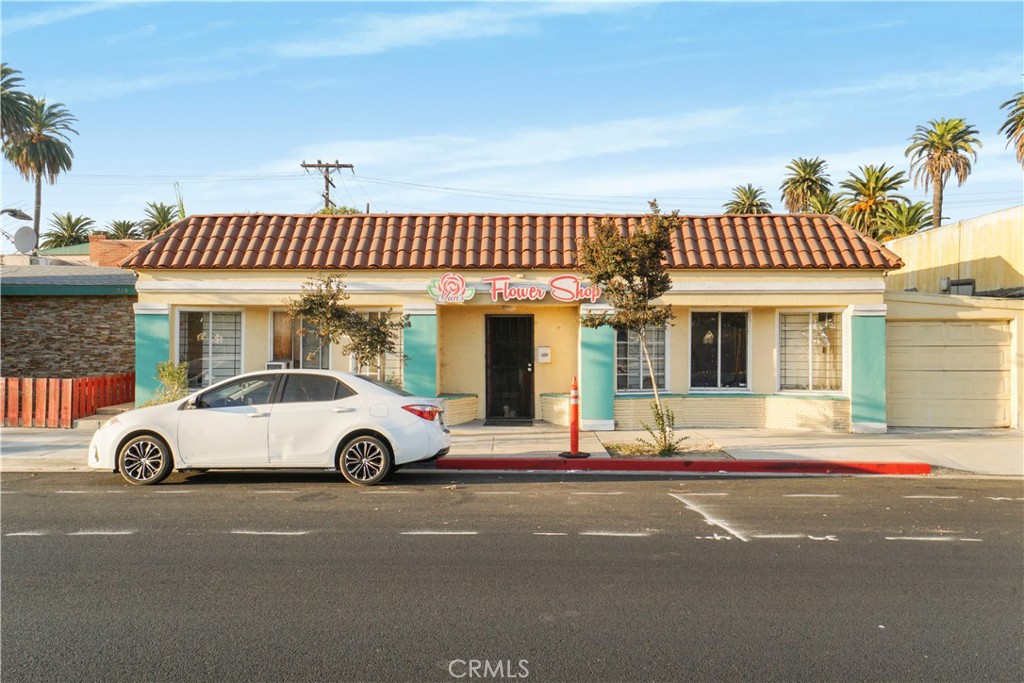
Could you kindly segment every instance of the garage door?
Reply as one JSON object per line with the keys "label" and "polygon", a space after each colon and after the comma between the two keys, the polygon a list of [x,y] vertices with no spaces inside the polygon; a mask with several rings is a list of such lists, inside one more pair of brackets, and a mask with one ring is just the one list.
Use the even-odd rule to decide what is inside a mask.
{"label": "garage door", "polygon": [[1005,321],[977,321],[965,322],[925,321],[909,322],[889,321],[886,326],[887,346],[887,403],[888,425],[896,426],[993,428],[1010,426],[1011,373],[1010,326]]}

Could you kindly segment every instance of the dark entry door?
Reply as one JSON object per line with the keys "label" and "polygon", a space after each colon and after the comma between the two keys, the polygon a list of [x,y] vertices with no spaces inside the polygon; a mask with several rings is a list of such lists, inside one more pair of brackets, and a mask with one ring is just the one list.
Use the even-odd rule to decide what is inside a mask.
{"label": "dark entry door", "polygon": [[533,415],[533,316],[528,315],[486,316],[486,349],[487,381],[486,411],[488,418],[503,419],[531,419]]}

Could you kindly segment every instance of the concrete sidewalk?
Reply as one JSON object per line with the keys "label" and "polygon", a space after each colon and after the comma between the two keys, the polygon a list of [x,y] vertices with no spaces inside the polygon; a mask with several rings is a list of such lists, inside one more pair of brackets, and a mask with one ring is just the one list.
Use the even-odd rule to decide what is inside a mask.
{"label": "concrete sidewalk", "polygon": [[[698,452],[680,456],[687,459],[730,458],[739,461],[777,461],[887,463],[926,463],[932,466],[978,474],[1024,477],[1024,438],[1019,430],[903,430],[877,435],[746,429],[694,429],[677,431],[678,436],[685,437],[684,446]],[[478,422],[452,428],[453,443],[452,452],[444,461],[455,461],[461,458],[556,458],[560,452],[568,450],[569,438],[568,428],[541,423],[533,427],[486,427]],[[91,432],[84,430],[5,428],[0,430],[0,472],[29,471],[71,471],[88,469],[85,463]],[[603,444],[629,442],[647,434],[638,432],[581,432],[580,450],[591,454],[591,460],[609,458]],[[718,447],[728,455],[701,453]]]}

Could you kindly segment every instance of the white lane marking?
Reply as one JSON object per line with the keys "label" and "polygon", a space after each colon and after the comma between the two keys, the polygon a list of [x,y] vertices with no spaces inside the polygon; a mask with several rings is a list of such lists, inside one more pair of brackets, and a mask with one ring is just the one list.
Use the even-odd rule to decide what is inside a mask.
{"label": "white lane marking", "polygon": [[263,491],[259,491],[253,492],[258,495],[263,494],[284,494],[297,493],[293,490],[265,490]]}
{"label": "white lane marking", "polygon": [[885,540],[890,540],[897,541],[901,540],[908,541],[925,541],[923,542],[935,541],[942,542],[956,540],[951,537],[885,537]]}
{"label": "white lane marking", "polygon": [[701,515],[709,525],[718,526],[745,543],[749,541],[743,534],[735,530],[723,521],[715,518],[698,507],[679,494],[669,493],[669,495],[675,498],[684,504],[689,509]]}
{"label": "white lane marking", "polygon": [[605,495],[609,496],[618,495],[624,495],[625,492],[621,492],[615,491],[617,492],[571,492],[571,495]]}
{"label": "white lane marking", "polygon": [[134,530],[83,530],[75,532],[69,532],[65,535],[72,536],[110,536],[131,535],[137,532]]}
{"label": "white lane marking", "polygon": [[579,535],[582,536],[617,537],[648,537],[651,535],[646,532],[618,532],[596,531],[592,531],[588,532],[580,532]]}
{"label": "white lane marking", "polygon": [[698,493],[686,492],[686,495],[693,496],[728,496],[728,493]]}
{"label": "white lane marking", "polygon": [[153,492],[163,495],[180,494],[190,494],[194,492],[190,490],[161,490]]}
{"label": "white lane marking", "polygon": [[840,494],[784,494],[783,497],[789,497],[812,498],[836,498],[841,497]]}
{"label": "white lane marking", "polygon": [[516,491],[476,491],[472,493],[479,495],[518,495],[522,492]]}
{"label": "white lane marking", "polygon": [[23,532],[13,532],[5,534],[5,536],[44,536],[49,533],[45,531],[25,531]]}
{"label": "white lane marking", "polygon": [[807,536],[804,534],[762,534],[758,535],[753,535],[752,538],[769,539],[797,539],[804,538]]}
{"label": "white lane marking", "polygon": [[61,494],[82,494],[87,493],[87,491],[81,490],[57,490],[56,493]]}
{"label": "white lane marking", "polygon": [[280,536],[300,536],[309,534],[309,531],[266,531],[244,530],[233,530],[227,533],[239,535],[257,535]]}
{"label": "white lane marking", "polygon": [[566,536],[569,534],[562,532],[534,532],[533,535],[540,536]]}
{"label": "white lane marking", "polygon": [[964,542],[983,542],[983,540],[982,539],[972,538],[960,538],[959,541]]}
{"label": "white lane marking", "polygon": [[999,497],[998,497],[988,497],[989,500],[998,501],[1020,501],[1024,500],[1024,498]]}
{"label": "white lane marking", "polygon": [[961,496],[949,496],[927,495],[912,495],[908,496],[903,496],[904,498],[909,499],[961,499]]}
{"label": "white lane marking", "polygon": [[401,535],[456,535],[460,536],[465,535],[478,535],[479,532],[475,531],[465,531],[423,530],[421,531],[409,531],[401,532]]}
{"label": "white lane marking", "polygon": [[835,535],[815,536],[809,535],[806,537],[810,540],[819,541],[838,541],[838,539]]}

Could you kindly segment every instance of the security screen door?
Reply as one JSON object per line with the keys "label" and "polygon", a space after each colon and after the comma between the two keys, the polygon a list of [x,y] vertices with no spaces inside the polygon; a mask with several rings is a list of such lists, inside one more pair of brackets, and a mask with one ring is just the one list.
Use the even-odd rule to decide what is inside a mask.
{"label": "security screen door", "polygon": [[531,419],[533,415],[533,316],[527,315],[495,316],[486,316],[486,414],[488,419]]}

